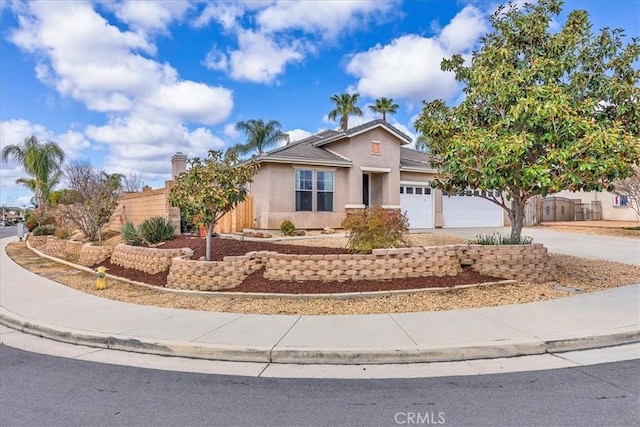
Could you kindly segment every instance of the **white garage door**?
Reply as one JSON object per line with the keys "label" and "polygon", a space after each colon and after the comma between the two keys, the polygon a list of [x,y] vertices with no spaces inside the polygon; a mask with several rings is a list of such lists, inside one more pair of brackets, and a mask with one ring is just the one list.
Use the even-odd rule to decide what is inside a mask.
{"label": "white garage door", "polygon": [[431,188],[427,186],[405,185],[401,185],[400,190],[400,201],[403,212],[406,212],[409,222],[410,229],[429,228],[433,228],[432,199]]}
{"label": "white garage door", "polygon": [[492,202],[478,196],[468,195],[453,195],[451,196],[443,195],[443,216],[445,228],[480,227],[497,227],[503,225],[503,209]]}

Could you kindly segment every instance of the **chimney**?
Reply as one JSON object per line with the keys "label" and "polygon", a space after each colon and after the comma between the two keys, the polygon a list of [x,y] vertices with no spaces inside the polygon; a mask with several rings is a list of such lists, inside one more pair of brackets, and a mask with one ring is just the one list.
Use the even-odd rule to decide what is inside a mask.
{"label": "chimney", "polygon": [[177,152],[171,157],[172,171],[172,179],[175,180],[178,175],[186,170],[186,166],[187,156],[181,152]]}

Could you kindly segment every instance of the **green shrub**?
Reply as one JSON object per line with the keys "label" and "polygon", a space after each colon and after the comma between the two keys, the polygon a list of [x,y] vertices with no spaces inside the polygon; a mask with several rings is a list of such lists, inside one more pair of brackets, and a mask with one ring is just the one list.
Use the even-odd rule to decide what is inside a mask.
{"label": "green shrub", "polygon": [[59,239],[64,240],[68,239],[71,235],[71,231],[67,228],[63,227],[56,227],[55,230],[55,236]]}
{"label": "green shrub", "polygon": [[369,208],[353,212],[349,212],[346,217],[342,222],[342,228],[349,232],[349,238],[347,246],[352,253],[370,253],[373,249],[405,247],[411,245],[406,235],[408,231],[408,218],[399,211],[380,208]]}
{"label": "green shrub", "polygon": [[283,235],[288,236],[293,236],[296,232],[296,227],[290,220],[286,219],[280,224],[280,229]]}
{"label": "green shrub", "polygon": [[158,216],[149,218],[142,222],[138,228],[138,232],[144,241],[149,244],[155,244],[171,240],[174,238],[175,230],[176,228],[172,221],[163,217]]}
{"label": "green shrub", "polygon": [[47,225],[42,225],[38,226],[33,229],[33,235],[36,236],[44,236],[53,235],[55,232],[55,226],[51,224],[45,224]]}
{"label": "green shrub", "polygon": [[475,239],[470,239],[466,242],[470,244],[489,245],[527,245],[532,244],[534,238],[526,236],[521,236],[519,241],[513,241],[510,235],[502,235],[498,233],[494,233],[490,235],[477,235]]}
{"label": "green shrub", "polygon": [[123,226],[120,232],[120,234],[124,241],[129,245],[138,246],[143,244],[143,240],[139,232],[131,221],[127,221]]}

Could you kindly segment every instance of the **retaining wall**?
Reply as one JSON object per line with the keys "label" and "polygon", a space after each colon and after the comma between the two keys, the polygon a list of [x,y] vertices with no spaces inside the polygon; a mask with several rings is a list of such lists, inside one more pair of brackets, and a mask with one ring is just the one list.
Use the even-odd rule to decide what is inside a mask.
{"label": "retaining wall", "polygon": [[369,255],[353,255],[349,254],[331,255],[295,255],[275,254],[267,257],[264,274],[266,279],[298,281],[313,280],[331,281],[362,280],[366,279],[375,280],[395,279],[413,277],[440,276],[455,276],[461,268],[454,249],[450,247],[416,247],[397,249],[376,249]]}
{"label": "retaining wall", "polygon": [[199,261],[187,259],[183,257],[173,258],[168,277],[166,287],[175,289],[209,291],[228,289],[238,286],[249,274],[260,269],[264,264],[264,258],[269,252],[251,252],[243,256],[232,256],[224,257],[223,261]]}
{"label": "retaining wall", "polygon": [[168,270],[172,262],[172,258],[183,256],[190,257],[194,254],[190,248],[164,249],[150,248],[131,246],[124,244],[117,244],[111,255],[111,263],[127,268],[138,270],[151,274],[157,274],[162,272]]}
{"label": "retaining wall", "polygon": [[113,246],[94,246],[90,243],[86,243],[81,247],[79,255],[78,264],[85,266],[92,266],[101,263],[111,256],[113,250]]}

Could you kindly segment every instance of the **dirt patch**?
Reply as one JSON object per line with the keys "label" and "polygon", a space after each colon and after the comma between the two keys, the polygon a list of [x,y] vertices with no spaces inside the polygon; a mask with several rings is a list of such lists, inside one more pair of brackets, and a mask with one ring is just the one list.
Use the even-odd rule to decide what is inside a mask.
{"label": "dirt patch", "polygon": [[[253,241],[241,240],[230,238],[212,238],[211,255],[211,261],[222,261],[224,256],[240,256],[252,251],[276,251],[285,254],[343,254],[348,253],[345,248],[291,245],[282,243],[275,243],[263,241]],[[156,247],[159,249],[170,249],[187,247],[191,248],[194,252],[192,259],[196,260],[205,256],[206,246],[206,238],[183,236],[178,236],[175,238]]]}

